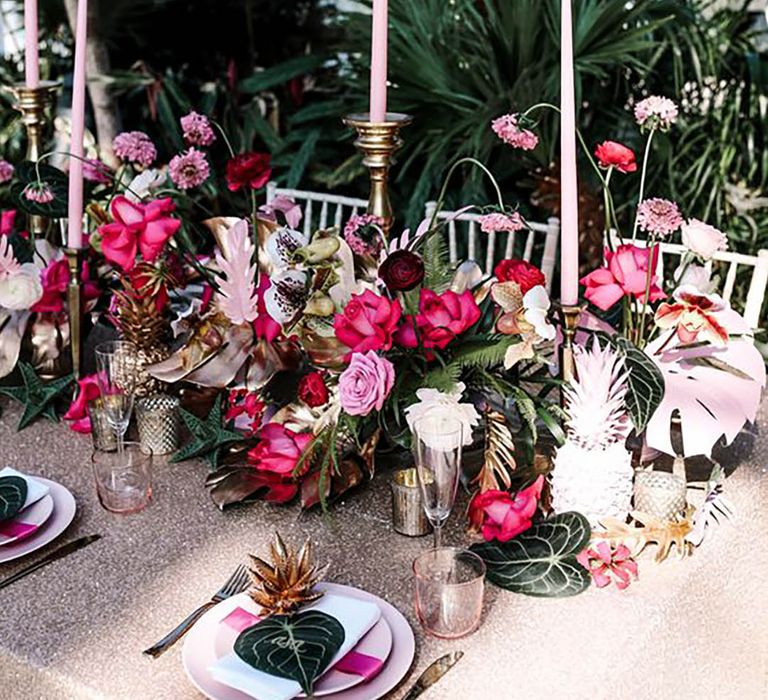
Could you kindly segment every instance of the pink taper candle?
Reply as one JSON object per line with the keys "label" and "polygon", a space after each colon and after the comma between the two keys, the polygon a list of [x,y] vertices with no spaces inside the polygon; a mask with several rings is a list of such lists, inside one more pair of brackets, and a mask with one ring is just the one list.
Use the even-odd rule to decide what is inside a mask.
{"label": "pink taper candle", "polygon": [[87,0],[79,0],[77,10],[75,34],[75,46],[74,71],[72,93],[70,158],[69,167],[68,228],[67,245],[72,248],[82,248],[83,187],[84,124],[85,120],[86,76],[87,5]]}
{"label": "pink taper candle", "polygon": [[25,48],[25,83],[27,88],[36,89],[39,85],[39,65],[38,42],[38,11],[37,0],[24,0],[24,26]]}
{"label": "pink taper candle", "polygon": [[571,0],[561,0],[561,154],[561,301],[562,305],[574,305],[578,303],[579,281],[578,183],[577,178],[576,135],[576,115],[574,81],[573,38],[573,29]]}
{"label": "pink taper candle", "polygon": [[372,41],[370,88],[370,121],[376,123],[386,121],[387,101],[387,65],[388,43],[388,0],[373,0]]}

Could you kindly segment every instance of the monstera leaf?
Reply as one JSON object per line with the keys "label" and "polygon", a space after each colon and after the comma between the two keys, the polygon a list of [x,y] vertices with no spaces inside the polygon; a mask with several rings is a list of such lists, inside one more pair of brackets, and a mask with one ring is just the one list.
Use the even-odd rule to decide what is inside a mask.
{"label": "monstera leaf", "polygon": [[[67,216],[68,197],[68,176],[60,170],[47,164],[24,161],[16,167],[14,180],[11,187],[11,195],[16,205],[28,214],[43,216],[49,218],[59,218]],[[25,196],[24,191],[28,186],[41,181],[48,185],[54,197],[50,202],[40,203],[30,200]]]}
{"label": "monstera leaf", "polygon": [[591,530],[588,520],[580,513],[566,512],[536,523],[527,530],[506,543],[495,541],[476,544],[470,548],[483,559],[487,567],[487,577],[494,584],[511,591],[537,597],[563,597],[575,595],[582,592],[590,585],[590,573],[577,562],[576,557],[589,543]]}
{"label": "monstera leaf", "polygon": [[[667,343],[669,335],[665,334],[645,348],[646,352],[663,374],[666,389],[664,397],[648,424],[645,439],[649,447],[670,455],[675,455],[671,439],[671,426],[673,415],[679,412],[682,434],[683,456],[710,455],[714,445],[724,436],[728,443],[732,442],[747,422],[755,420],[766,378],[764,361],[760,353],[748,337],[731,337],[727,345],[719,348],[709,344],[682,346]],[[749,333],[749,328],[740,315],[729,308],[715,314],[717,321],[732,333]]]}
{"label": "monstera leaf", "polygon": [[311,696],[314,682],[326,669],[344,642],[345,634],[343,626],[334,618],[319,611],[310,610],[296,615],[270,617],[243,631],[236,640],[234,650],[238,657],[251,666],[268,674],[297,681],[306,695]]}
{"label": "monstera leaf", "polygon": [[27,486],[26,482],[23,478],[16,476],[9,476],[0,478],[0,522],[13,518],[22,508],[26,500],[27,494]]}

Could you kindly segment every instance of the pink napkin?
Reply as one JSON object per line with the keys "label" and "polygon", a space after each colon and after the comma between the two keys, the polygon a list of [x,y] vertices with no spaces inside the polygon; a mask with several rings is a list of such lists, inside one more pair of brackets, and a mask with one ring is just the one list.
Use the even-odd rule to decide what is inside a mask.
{"label": "pink napkin", "polygon": [[22,538],[32,534],[33,533],[38,530],[39,526],[17,521],[10,521],[0,525],[0,536],[10,538]]}
{"label": "pink napkin", "polygon": [[[363,677],[366,682],[372,679],[379,674],[383,667],[384,663],[381,659],[354,651],[349,652],[334,666],[334,670]],[[260,621],[259,617],[241,608],[237,607],[223,619],[222,623],[239,633]]]}

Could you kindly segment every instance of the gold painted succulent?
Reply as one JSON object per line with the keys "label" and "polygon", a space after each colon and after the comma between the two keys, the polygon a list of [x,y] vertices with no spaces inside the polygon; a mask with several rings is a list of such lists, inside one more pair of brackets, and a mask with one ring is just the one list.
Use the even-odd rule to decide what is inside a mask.
{"label": "gold painted succulent", "polygon": [[318,568],[313,561],[313,551],[311,541],[308,537],[298,553],[294,548],[286,546],[279,534],[275,533],[275,540],[270,546],[271,564],[251,554],[251,588],[248,595],[261,607],[261,615],[285,615],[296,611],[303,605],[313,602],[323,596],[322,592],[313,590],[315,586],[324,576],[328,569],[328,565]]}

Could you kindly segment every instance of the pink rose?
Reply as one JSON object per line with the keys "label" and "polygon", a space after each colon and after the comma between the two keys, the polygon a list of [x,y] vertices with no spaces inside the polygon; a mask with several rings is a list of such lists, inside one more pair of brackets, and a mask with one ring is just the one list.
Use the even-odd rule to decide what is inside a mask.
{"label": "pink rose", "polygon": [[429,289],[421,289],[419,313],[415,318],[415,328],[413,317],[408,317],[398,331],[396,339],[402,347],[413,348],[418,346],[417,329],[424,348],[444,348],[456,337],[468,329],[480,319],[481,312],[470,290],[458,294],[452,291],[447,291],[439,295]]}
{"label": "pink rose", "polygon": [[697,219],[689,219],[682,227],[681,235],[683,244],[692,253],[706,260],[710,260],[716,252],[726,250],[728,245],[727,236],[722,232],[714,227],[703,222]]}
{"label": "pink rose", "polygon": [[312,440],[312,435],[308,433],[296,433],[280,424],[274,423],[267,423],[260,432],[260,442],[248,452],[248,461],[257,469],[271,472],[284,476],[291,476],[299,461],[302,454]]}
{"label": "pink rose", "polygon": [[[581,284],[586,286],[585,297],[602,310],[607,310],[626,295],[632,295],[639,299],[645,298],[649,262],[655,270],[658,257],[658,248],[654,247],[651,262],[651,250],[630,244],[618,246],[616,253],[606,250],[606,267],[600,268],[581,279]],[[658,285],[658,277],[652,273],[649,294],[649,302],[666,298],[666,294]]]}
{"label": "pink rose", "polygon": [[481,530],[485,541],[495,540],[506,542],[529,528],[532,523],[532,518],[537,509],[545,478],[540,475],[532,485],[514,495],[504,491],[491,490],[475,495],[470,504],[469,511],[470,522],[475,530]]}
{"label": "pink rose", "polygon": [[344,411],[350,415],[366,416],[373,410],[381,411],[385,402],[391,391],[394,384],[395,372],[394,367],[390,361],[377,355],[373,350],[366,353],[353,353],[349,366],[341,375],[339,379],[339,391],[341,405]]}
{"label": "pink rose", "polygon": [[363,294],[354,295],[344,309],[343,314],[336,314],[334,321],[334,327],[336,338],[350,349],[352,353],[362,353],[371,350],[389,350],[392,346],[393,335],[401,317],[401,306],[397,300],[391,301],[367,289]]}

